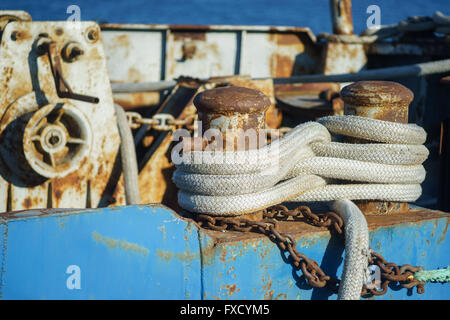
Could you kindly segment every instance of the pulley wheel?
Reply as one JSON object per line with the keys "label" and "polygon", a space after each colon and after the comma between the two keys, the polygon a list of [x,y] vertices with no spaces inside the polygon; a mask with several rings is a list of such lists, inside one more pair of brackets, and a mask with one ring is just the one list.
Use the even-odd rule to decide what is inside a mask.
{"label": "pulley wheel", "polygon": [[92,134],[89,122],[82,112],[73,105],[69,103],[59,103],[55,105],[47,105],[41,108],[32,115],[25,128],[23,139],[23,148],[26,159],[32,169],[42,176],[49,178],[62,177],[78,169],[81,163],[88,155],[90,151],[92,142]]}

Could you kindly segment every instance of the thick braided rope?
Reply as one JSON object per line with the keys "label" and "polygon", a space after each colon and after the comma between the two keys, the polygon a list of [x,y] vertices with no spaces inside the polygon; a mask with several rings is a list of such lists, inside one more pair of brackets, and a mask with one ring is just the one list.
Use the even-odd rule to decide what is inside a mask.
{"label": "thick braided rope", "polygon": [[[326,201],[338,199],[400,201],[415,201],[421,194],[420,183],[425,179],[425,170],[421,164],[428,154],[428,150],[422,145],[426,138],[426,133],[422,128],[414,124],[402,124],[353,116],[331,116],[297,126],[287,134],[275,142],[256,150],[226,152],[210,151],[192,151],[183,154],[183,163],[178,164],[172,179],[180,189],[178,195],[180,206],[190,211],[215,215],[238,215],[258,210],[277,201]],[[389,144],[349,144],[332,142],[328,130],[334,133],[375,141],[387,142]],[[327,179],[334,179],[352,181],[352,184],[327,184]],[[304,178],[292,181],[299,176]],[[320,175],[321,179],[313,178]],[[297,184],[301,179],[302,185]]]}
{"label": "thick braided rope", "polygon": [[[333,209],[342,217],[345,227],[345,252],[344,267],[338,298],[342,300],[359,299],[364,280],[369,258],[369,239],[367,223],[364,216],[357,206],[348,199],[375,199],[389,201],[415,201],[421,194],[420,183],[425,179],[425,170],[420,164],[427,158],[428,150],[422,145],[427,137],[423,129],[415,125],[398,124],[352,116],[326,117],[318,120],[331,132],[374,141],[384,142],[388,144],[351,145],[332,142],[328,133],[319,124],[309,123],[298,126],[275,143],[258,150],[244,152],[218,153],[223,158],[214,164],[214,155],[206,152],[187,152],[183,164],[177,166],[173,179],[179,188],[179,204],[184,208],[191,211],[219,215],[236,215],[251,212],[285,201],[325,201],[334,200]],[[324,178],[338,179],[363,183],[337,185],[329,184]],[[224,166],[224,158],[228,159]]]}
{"label": "thick braided rope", "polygon": [[338,295],[338,300],[359,300],[364,282],[365,278],[365,272],[368,266],[369,254],[369,236],[367,224],[365,217],[356,205],[349,200],[339,200],[333,202],[332,209],[338,213],[343,220],[345,228],[345,252],[344,265]]}
{"label": "thick braided rope", "polygon": [[327,127],[330,132],[375,141],[389,143],[410,145],[411,144],[423,144],[426,139],[426,134],[423,128],[415,124],[405,124],[379,120],[356,116],[329,116],[316,120],[320,123]]}

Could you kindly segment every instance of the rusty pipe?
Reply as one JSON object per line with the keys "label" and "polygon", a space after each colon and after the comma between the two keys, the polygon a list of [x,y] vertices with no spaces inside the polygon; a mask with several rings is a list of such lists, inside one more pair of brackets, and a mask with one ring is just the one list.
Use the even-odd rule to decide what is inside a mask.
{"label": "rusty pipe", "polygon": [[353,34],[353,25],[351,7],[351,0],[330,0],[330,7],[332,23],[333,33],[339,35],[349,35]]}
{"label": "rusty pipe", "polygon": [[[450,58],[441,60],[394,67],[381,68],[361,71],[356,73],[332,74],[327,75],[321,74],[306,75],[287,77],[279,77],[273,78],[267,77],[253,78],[253,80],[260,80],[273,79],[274,84],[305,83],[322,82],[351,82],[365,80],[384,80],[407,77],[417,77],[435,74],[442,74],[450,72]],[[161,91],[171,89],[177,84],[177,80],[161,80],[163,81],[135,83],[111,83],[112,93],[123,93],[150,92]],[[209,79],[206,78],[199,81],[206,81]]]}

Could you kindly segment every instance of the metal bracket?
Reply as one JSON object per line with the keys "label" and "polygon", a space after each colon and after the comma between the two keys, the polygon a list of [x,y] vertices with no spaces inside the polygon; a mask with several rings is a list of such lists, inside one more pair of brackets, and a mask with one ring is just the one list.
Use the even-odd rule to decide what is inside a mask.
{"label": "metal bracket", "polygon": [[38,39],[37,45],[37,49],[43,54],[47,54],[48,56],[51,69],[55,82],[56,89],[58,97],[62,98],[66,98],[83,101],[97,104],[100,98],[91,96],[74,93],[67,82],[64,78],[62,69],[61,64],[61,59],[58,48],[57,44],[52,40],[49,37],[43,36]]}

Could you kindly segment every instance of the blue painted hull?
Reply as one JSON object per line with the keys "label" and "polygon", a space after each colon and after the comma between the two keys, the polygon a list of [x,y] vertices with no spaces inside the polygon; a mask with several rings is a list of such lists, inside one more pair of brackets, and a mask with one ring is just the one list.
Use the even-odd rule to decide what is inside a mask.
{"label": "blue painted hull", "polygon": [[[325,289],[312,288],[306,284],[301,273],[296,273],[275,244],[262,235],[243,236],[239,233],[229,232],[225,238],[224,233],[203,230],[190,220],[184,219],[168,208],[157,205],[143,205],[112,208],[73,210],[30,210],[4,216],[1,221],[0,258],[2,268],[0,294],[3,299],[302,299],[337,299],[336,295]],[[449,239],[446,235],[450,214],[434,211],[432,218],[371,228],[370,237],[371,247],[390,261],[400,264],[422,265],[426,270],[449,266]],[[318,262],[326,273],[340,277],[343,263],[343,240],[339,237],[330,237],[328,230],[296,235],[298,250]],[[425,287],[425,294],[419,295],[415,290],[409,290],[399,287],[390,287],[387,294],[375,299],[450,299],[450,285],[429,283]]]}

